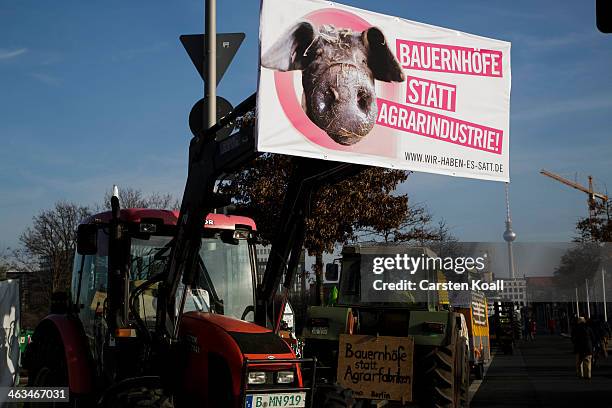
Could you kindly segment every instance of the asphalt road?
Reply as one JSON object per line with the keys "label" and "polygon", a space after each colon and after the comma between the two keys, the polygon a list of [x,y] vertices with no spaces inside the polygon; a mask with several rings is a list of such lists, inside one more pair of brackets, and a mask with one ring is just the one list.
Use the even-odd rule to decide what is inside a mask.
{"label": "asphalt road", "polygon": [[577,378],[575,372],[575,360],[570,339],[559,336],[540,335],[534,342],[520,342],[513,355],[505,355],[498,351],[491,363],[484,379],[473,396],[471,404],[472,408],[524,407],[577,408],[612,408],[612,354],[593,368],[593,377],[590,381]]}

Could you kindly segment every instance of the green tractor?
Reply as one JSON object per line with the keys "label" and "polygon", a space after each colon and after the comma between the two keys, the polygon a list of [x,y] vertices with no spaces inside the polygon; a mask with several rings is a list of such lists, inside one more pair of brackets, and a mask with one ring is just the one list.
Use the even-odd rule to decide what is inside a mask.
{"label": "green tractor", "polygon": [[[405,255],[415,258],[435,258],[436,254],[428,248],[378,244],[364,244],[352,246],[345,246],[342,253],[337,302],[333,306],[310,306],[303,333],[305,357],[317,357],[317,406],[334,408],[375,406],[396,407],[418,406],[424,408],[435,407],[456,408],[469,406],[469,353],[465,318],[459,313],[451,311],[446,290],[418,290],[419,281],[427,280],[429,284],[445,283],[446,279],[440,269],[431,268],[421,269],[411,277],[416,284],[416,290],[373,293],[373,287],[380,286],[380,282],[374,283],[371,278],[382,280],[384,275],[372,275],[372,257]],[[390,367],[383,375],[377,374],[375,359],[385,360],[387,350],[408,342],[414,348],[408,351],[410,368]],[[392,377],[409,376],[404,386],[399,386],[401,397],[395,397],[384,391],[394,386]],[[345,347],[350,347],[350,358],[360,346],[370,351],[362,351],[361,360],[346,361]],[[354,382],[356,369],[361,369],[358,380]]]}

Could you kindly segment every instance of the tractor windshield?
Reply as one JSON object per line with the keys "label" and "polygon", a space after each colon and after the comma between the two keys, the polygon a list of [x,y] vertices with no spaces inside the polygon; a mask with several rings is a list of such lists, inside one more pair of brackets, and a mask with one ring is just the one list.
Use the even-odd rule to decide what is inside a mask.
{"label": "tractor windshield", "polygon": [[[254,259],[250,255],[249,243],[246,239],[230,240],[221,238],[218,230],[208,230],[203,237],[195,285],[186,296],[184,312],[197,311],[221,313],[241,319],[248,307],[254,305],[253,274]],[[108,278],[108,259],[107,232],[99,228],[98,233],[98,253],[91,255],[81,255],[77,253],[75,257],[72,287],[73,302],[80,304],[79,314],[87,335],[94,337],[104,311],[107,296]],[[132,291],[152,277],[164,271],[170,252],[171,236],[141,234],[131,237],[129,270],[130,274],[130,287]],[[147,327],[154,327],[157,308],[158,282],[144,289],[138,297],[137,312]],[[177,292],[177,305],[185,288],[180,283]],[[244,315],[245,319],[252,318],[253,313]]]}
{"label": "tractor windshield", "polygon": [[[403,275],[392,270],[379,275],[372,274],[362,275],[362,261],[367,265],[371,265],[373,255],[369,254],[363,255],[349,254],[343,256],[339,286],[338,303],[343,305],[356,307],[361,306],[373,306],[395,307],[417,309],[433,309],[437,303],[437,292],[421,290],[417,288],[412,290],[375,290],[374,283],[378,278],[382,282],[396,282]],[[438,278],[437,271],[425,269],[419,271],[431,282],[436,282]]]}
{"label": "tractor windshield", "polygon": [[249,306],[254,306],[254,290],[253,281],[254,277],[249,250],[248,240],[238,240],[234,243],[226,243],[214,238],[203,238],[200,255],[203,265],[202,280],[211,280],[211,303],[216,304],[222,303],[223,314],[238,318],[248,317],[243,315]]}
{"label": "tractor windshield", "polygon": [[[248,243],[246,239],[229,242],[225,242],[213,235],[202,238],[199,266],[195,285],[187,295],[184,311],[212,311],[238,318],[243,317],[243,311],[254,304],[253,277]],[[162,271],[165,266],[165,262],[169,255],[171,236],[151,236],[146,239],[133,238],[131,248],[131,266],[130,270],[133,287],[140,285],[147,279]],[[156,300],[155,296],[156,290],[156,285],[151,290],[143,292],[140,310],[142,317],[155,316]],[[177,293],[178,298],[182,297],[183,288],[180,284]]]}

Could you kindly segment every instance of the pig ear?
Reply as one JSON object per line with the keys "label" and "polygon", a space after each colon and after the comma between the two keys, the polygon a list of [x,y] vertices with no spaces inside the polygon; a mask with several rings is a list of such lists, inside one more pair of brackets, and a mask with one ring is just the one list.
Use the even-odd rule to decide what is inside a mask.
{"label": "pig ear", "polygon": [[372,71],[375,79],[387,82],[401,82],[405,80],[405,75],[401,67],[388,46],[384,35],[381,30],[375,27],[372,27],[362,33],[362,40],[366,48],[368,57],[368,65]]}
{"label": "pig ear", "polygon": [[308,57],[308,48],[312,45],[315,40],[315,29],[309,22],[301,22],[294,26],[289,30],[283,34],[261,58],[261,65],[267,68],[283,71],[300,70],[306,68]]}

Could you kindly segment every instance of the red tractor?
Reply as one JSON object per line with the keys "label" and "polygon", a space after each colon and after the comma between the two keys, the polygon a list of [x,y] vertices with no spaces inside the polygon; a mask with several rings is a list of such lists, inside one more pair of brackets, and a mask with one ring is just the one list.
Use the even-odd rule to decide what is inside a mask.
{"label": "red tractor", "polygon": [[[72,286],[71,308],[66,313],[50,315],[41,322],[35,331],[29,366],[30,385],[68,385],[74,402],[102,398],[106,405],[135,405],[152,399],[162,402],[162,377],[154,366],[151,336],[155,328],[157,304],[160,300],[160,281],[175,232],[178,213],[164,210],[124,209],[114,221],[111,212],[97,214],[83,221],[79,228],[78,252],[75,257]],[[272,399],[291,398],[295,403],[287,406],[303,406],[306,398],[298,360],[284,341],[270,330],[247,321],[253,319],[256,271],[254,246],[256,229],[251,218],[210,213],[201,224],[201,245],[193,286],[178,285],[177,299],[183,302],[183,312],[178,329],[178,345],[166,363],[176,377],[177,396],[184,401],[202,401],[205,407],[244,407],[247,399],[266,402],[269,407]],[[112,278],[114,263],[126,264],[128,273],[120,283]],[[113,243],[110,237],[114,222],[121,224],[122,234],[119,242]],[[125,318],[121,325],[114,325],[108,318],[117,312]]]}

